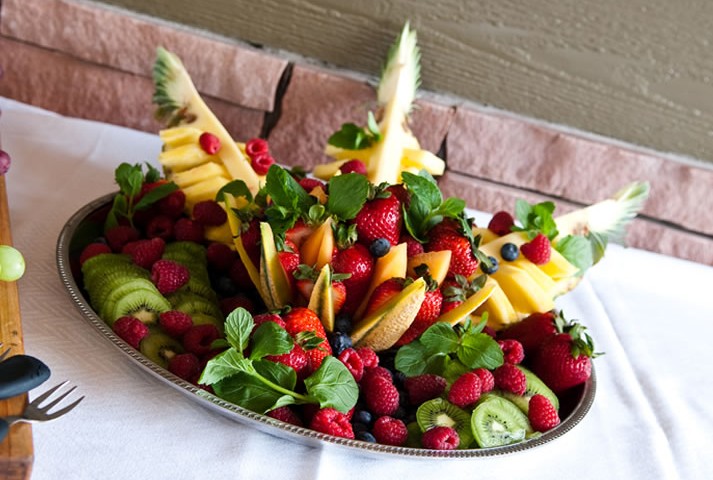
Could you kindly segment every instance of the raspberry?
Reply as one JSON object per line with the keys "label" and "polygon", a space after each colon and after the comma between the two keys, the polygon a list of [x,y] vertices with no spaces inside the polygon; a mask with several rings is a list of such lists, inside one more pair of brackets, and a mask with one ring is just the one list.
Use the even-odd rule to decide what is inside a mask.
{"label": "raspberry", "polygon": [[198,222],[185,218],[181,218],[174,224],[174,236],[177,241],[192,241],[198,243],[202,243],[204,239],[204,228],[202,224]]}
{"label": "raspberry", "polygon": [[495,234],[499,236],[503,236],[511,232],[511,228],[514,224],[514,220],[512,216],[509,212],[505,211],[500,211],[495,213],[488,225],[488,229],[495,233]]}
{"label": "raspberry", "polygon": [[544,234],[538,233],[536,237],[529,242],[522,245],[520,248],[521,253],[534,264],[539,265],[543,265],[549,262],[551,254],[551,245],[549,239]]}
{"label": "raspberry", "polygon": [[529,402],[528,413],[528,418],[533,429],[538,432],[544,432],[553,428],[559,424],[560,420],[557,411],[548,398],[540,394],[534,394]]}
{"label": "raspberry", "polygon": [[524,358],[524,352],[523,345],[519,341],[512,339],[507,339],[503,340],[499,340],[498,343],[504,355],[504,361],[515,365],[521,363]]}
{"label": "raspberry", "polygon": [[206,250],[206,259],[210,267],[219,272],[228,272],[233,264],[237,259],[237,254],[226,244],[218,242],[214,242],[209,244]]}
{"label": "raspberry", "polygon": [[271,165],[273,165],[275,162],[274,158],[268,153],[264,153],[256,155],[252,159],[252,166],[254,171],[259,175],[266,175]]}
{"label": "raspberry", "polygon": [[324,182],[313,178],[306,177],[299,180],[298,182],[303,189],[309,193],[315,188],[320,187],[324,190],[325,186]]}
{"label": "raspberry", "polygon": [[288,406],[283,406],[267,412],[267,416],[274,418],[283,422],[302,427],[303,423],[297,414]]}
{"label": "raspberry", "polygon": [[413,256],[424,252],[424,248],[422,244],[416,240],[411,236],[407,234],[402,234],[399,240],[399,243],[407,243],[407,255],[409,258]]}
{"label": "raspberry", "polygon": [[339,169],[342,174],[351,173],[355,173],[363,175],[367,175],[367,169],[365,164],[361,161],[357,159],[353,159],[348,161],[341,165]]}
{"label": "raspberry", "polygon": [[455,405],[462,408],[475,404],[480,398],[482,391],[480,377],[476,374],[472,372],[468,372],[461,375],[451,386],[448,396],[448,400]]}
{"label": "raspberry", "polygon": [[428,400],[438,397],[445,391],[447,384],[445,378],[434,374],[424,374],[406,378],[404,382],[404,387],[408,394],[410,405],[419,405]]}
{"label": "raspberry", "polygon": [[393,376],[389,370],[380,366],[375,367],[365,368],[364,374],[362,378],[362,384],[366,386],[371,380],[377,377],[382,377],[386,379],[391,382],[393,382]]}
{"label": "raspberry", "polygon": [[149,334],[149,327],[135,317],[129,316],[124,316],[116,320],[113,325],[113,329],[114,333],[131,346],[136,349],[138,349],[141,340]]}
{"label": "raspberry", "polygon": [[343,438],[354,439],[354,433],[350,422],[346,415],[333,408],[329,407],[321,409],[314,414],[310,423],[310,428],[316,431]]}
{"label": "raspberry", "polygon": [[158,237],[166,241],[171,239],[173,235],[173,221],[169,216],[161,214],[153,217],[147,224],[145,229],[146,231],[146,237],[150,239]]}
{"label": "raspberry", "polygon": [[267,360],[283,364],[295,370],[298,378],[303,378],[306,376],[309,365],[309,358],[303,348],[299,345],[295,344],[289,353],[277,355],[269,355],[265,357]]}
{"label": "raspberry", "polygon": [[180,378],[187,381],[194,381],[201,371],[200,361],[197,356],[191,353],[184,353],[173,356],[169,361],[168,366],[169,371]]}
{"label": "raspberry", "polygon": [[443,426],[437,426],[428,430],[422,435],[421,442],[423,447],[427,449],[440,450],[454,450],[460,445],[460,439],[458,434],[454,428]]}
{"label": "raspberry", "polygon": [[249,291],[254,289],[255,287],[243,262],[239,259],[235,260],[229,269],[228,274],[230,278],[234,285],[242,290]]}
{"label": "raspberry", "polygon": [[111,248],[107,244],[100,242],[95,242],[86,246],[81,253],[79,259],[80,265],[83,265],[86,260],[95,256],[102,254],[108,253],[112,253]]}
{"label": "raspberry", "polygon": [[360,347],[355,350],[361,358],[365,368],[371,368],[379,366],[379,358],[375,351],[368,347]]}
{"label": "raspberry", "polygon": [[360,355],[352,348],[347,348],[339,354],[338,358],[347,368],[354,377],[355,381],[359,382],[362,378],[364,371],[364,364]]}
{"label": "raspberry", "polygon": [[514,393],[518,395],[523,395],[526,390],[526,378],[524,373],[519,368],[512,364],[506,363],[494,370],[493,374],[495,386],[502,390]]}
{"label": "raspberry", "polygon": [[193,353],[199,356],[205,355],[211,352],[211,346],[212,342],[220,337],[220,333],[215,325],[209,324],[193,325],[183,336],[183,346],[189,353]]}
{"label": "raspberry", "polygon": [[120,253],[125,245],[130,242],[137,241],[140,237],[139,231],[132,227],[123,225],[119,225],[109,229],[105,234],[106,239],[109,246],[113,252]]}
{"label": "raspberry", "polygon": [[246,154],[251,158],[259,154],[266,153],[269,151],[269,146],[267,141],[263,139],[259,138],[253,138],[246,143],[245,148]]}
{"label": "raspberry", "polygon": [[158,202],[158,209],[160,213],[169,217],[169,218],[176,219],[182,215],[185,207],[185,199],[186,201],[185,193],[181,190],[175,190]]}
{"label": "raspberry", "polygon": [[190,275],[189,270],[184,266],[174,261],[162,259],[155,262],[151,268],[151,280],[156,286],[160,293],[165,294],[173,293],[183,286],[189,281]]}
{"label": "raspberry", "polygon": [[193,325],[193,321],[190,315],[184,312],[172,310],[165,312],[159,314],[159,324],[166,333],[174,337],[180,337],[188,331]]}
{"label": "raspberry", "polygon": [[197,203],[193,208],[192,213],[194,220],[199,222],[204,225],[213,226],[218,226],[224,224],[227,220],[227,215],[225,210],[216,202],[212,200],[206,200]]}
{"label": "raspberry", "polygon": [[481,384],[481,393],[486,393],[492,391],[494,387],[494,377],[491,371],[484,368],[479,368],[472,371],[480,378]]}
{"label": "raspberry", "polygon": [[270,321],[276,323],[284,329],[286,325],[282,318],[279,315],[271,313],[265,313],[263,314],[256,315],[253,317],[255,328],[256,328],[263,323]]}
{"label": "raspberry", "polygon": [[154,264],[161,259],[165,248],[165,241],[162,239],[158,237],[146,240],[139,240],[128,243],[123,247],[122,252],[131,256],[133,263],[145,269],[151,269]]}
{"label": "raspberry", "polygon": [[377,442],[385,445],[402,446],[405,444],[408,437],[408,431],[404,422],[389,416],[382,416],[377,419],[372,428],[372,432]]}
{"label": "raspberry", "polygon": [[219,138],[213,134],[208,132],[205,132],[200,135],[198,140],[201,147],[204,151],[210,155],[215,155],[221,148],[221,142]]}
{"label": "raspberry", "polygon": [[393,415],[399,407],[399,403],[400,397],[397,389],[391,380],[381,376],[377,375],[370,379],[368,383],[364,385],[365,389],[364,395],[367,408],[375,415],[379,416],[388,415]]}
{"label": "raspberry", "polygon": [[237,308],[243,308],[250,313],[254,313],[255,307],[253,301],[245,295],[239,293],[233,296],[225,298],[220,300],[219,305],[222,312],[226,317],[234,310]]}

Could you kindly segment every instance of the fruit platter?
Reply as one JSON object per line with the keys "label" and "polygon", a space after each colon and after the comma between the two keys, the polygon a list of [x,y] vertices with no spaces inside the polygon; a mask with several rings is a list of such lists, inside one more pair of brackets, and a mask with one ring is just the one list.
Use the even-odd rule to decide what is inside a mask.
{"label": "fruit platter", "polygon": [[269,141],[259,138],[236,141],[202,100],[179,57],[159,47],[153,73],[156,114],[166,125],[159,133],[163,146],[155,165],[122,163],[114,171],[118,190],[83,207],[67,222],[58,239],[57,260],[60,277],[83,317],[104,337],[145,370],[210,409],[271,434],[314,445],[333,444],[367,453],[438,458],[463,458],[511,453],[541,445],[568,433],[587,413],[595,398],[596,378],[592,360],[599,355],[583,321],[567,318],[555,301],[572,290],[605,254],[608,243],[619,239],[646,199],[649,185],[637,181],[593,205],[559,216],[552,201],[532,204],[519,200],[511,211],[497,211],[487,223],[476,224],[461,198],[443,198],[436,179],[445,171],[445,161],[422,148],[407,125],[419,83],[419,52],[414,31],[406,24],[388,54],[377,89],[377,108],[361,125],[345,124],[326,140],[325,152],[334,159],[309,171],[285,167],[271,155]]}

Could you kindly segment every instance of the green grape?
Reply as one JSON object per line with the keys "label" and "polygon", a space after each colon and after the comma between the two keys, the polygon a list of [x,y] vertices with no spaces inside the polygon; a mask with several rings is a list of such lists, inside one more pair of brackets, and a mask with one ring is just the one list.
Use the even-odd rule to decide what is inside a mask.
{"label": "green grape", "polygon": [[25,268],[25,261],[21,253],[16,249],[8,245],[0,245],[0,281],[14,281],[19,279],[24,274]]}

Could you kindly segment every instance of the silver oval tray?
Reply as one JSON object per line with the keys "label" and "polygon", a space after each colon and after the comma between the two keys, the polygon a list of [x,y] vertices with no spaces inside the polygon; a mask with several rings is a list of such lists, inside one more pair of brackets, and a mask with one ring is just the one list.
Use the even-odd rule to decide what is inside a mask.
{"label": "silver oval tray", "polygon": [[79,253],[87,241],[97,237],[105,214],[110,206],[115,192],[97,199],[78,210],[66,223],[59,235],[56,250],[56,258],[59,275],[71,298],[85,320],[111,344],[126,354],[127,358],[142,370],[182,393],[190,400],[238,422],[275,436],[315,447],[322,447],[332,445],[366,455],[452,459],[495,456],[515,453],[542,445],[563,436],[579,423],[588,412],[594,400],[596,389],[596,378],[594,370],[590,379],[581,387],[573,391],[571,396],[561,399],[562,424],[536,438],[512,445],[483,449],[470,449],[443,451],[404,447],[397,447],[335,437],[304,428],[294,426],[248,410],[219,398],[181,379],[149,360],[118,337],[91,307],[78,281],[79,275],[78,259]]}

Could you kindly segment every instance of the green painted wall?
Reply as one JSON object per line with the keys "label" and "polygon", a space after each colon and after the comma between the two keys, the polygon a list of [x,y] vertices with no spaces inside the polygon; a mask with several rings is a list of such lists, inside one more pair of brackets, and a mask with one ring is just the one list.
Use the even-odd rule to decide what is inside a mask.
{"label": "green painted wall", "polygon": [[440,93],[449,93],[471,101],[658,150],[678,154],[713,164],[713,3],[708,0],[443,0],[437,1],[375,0],[346,2],[334,0],[96,0],[262,46],[293,53],[371,75],[377,74],[386,50],[406,19],[417,29],[422,50],[423,88]]}

